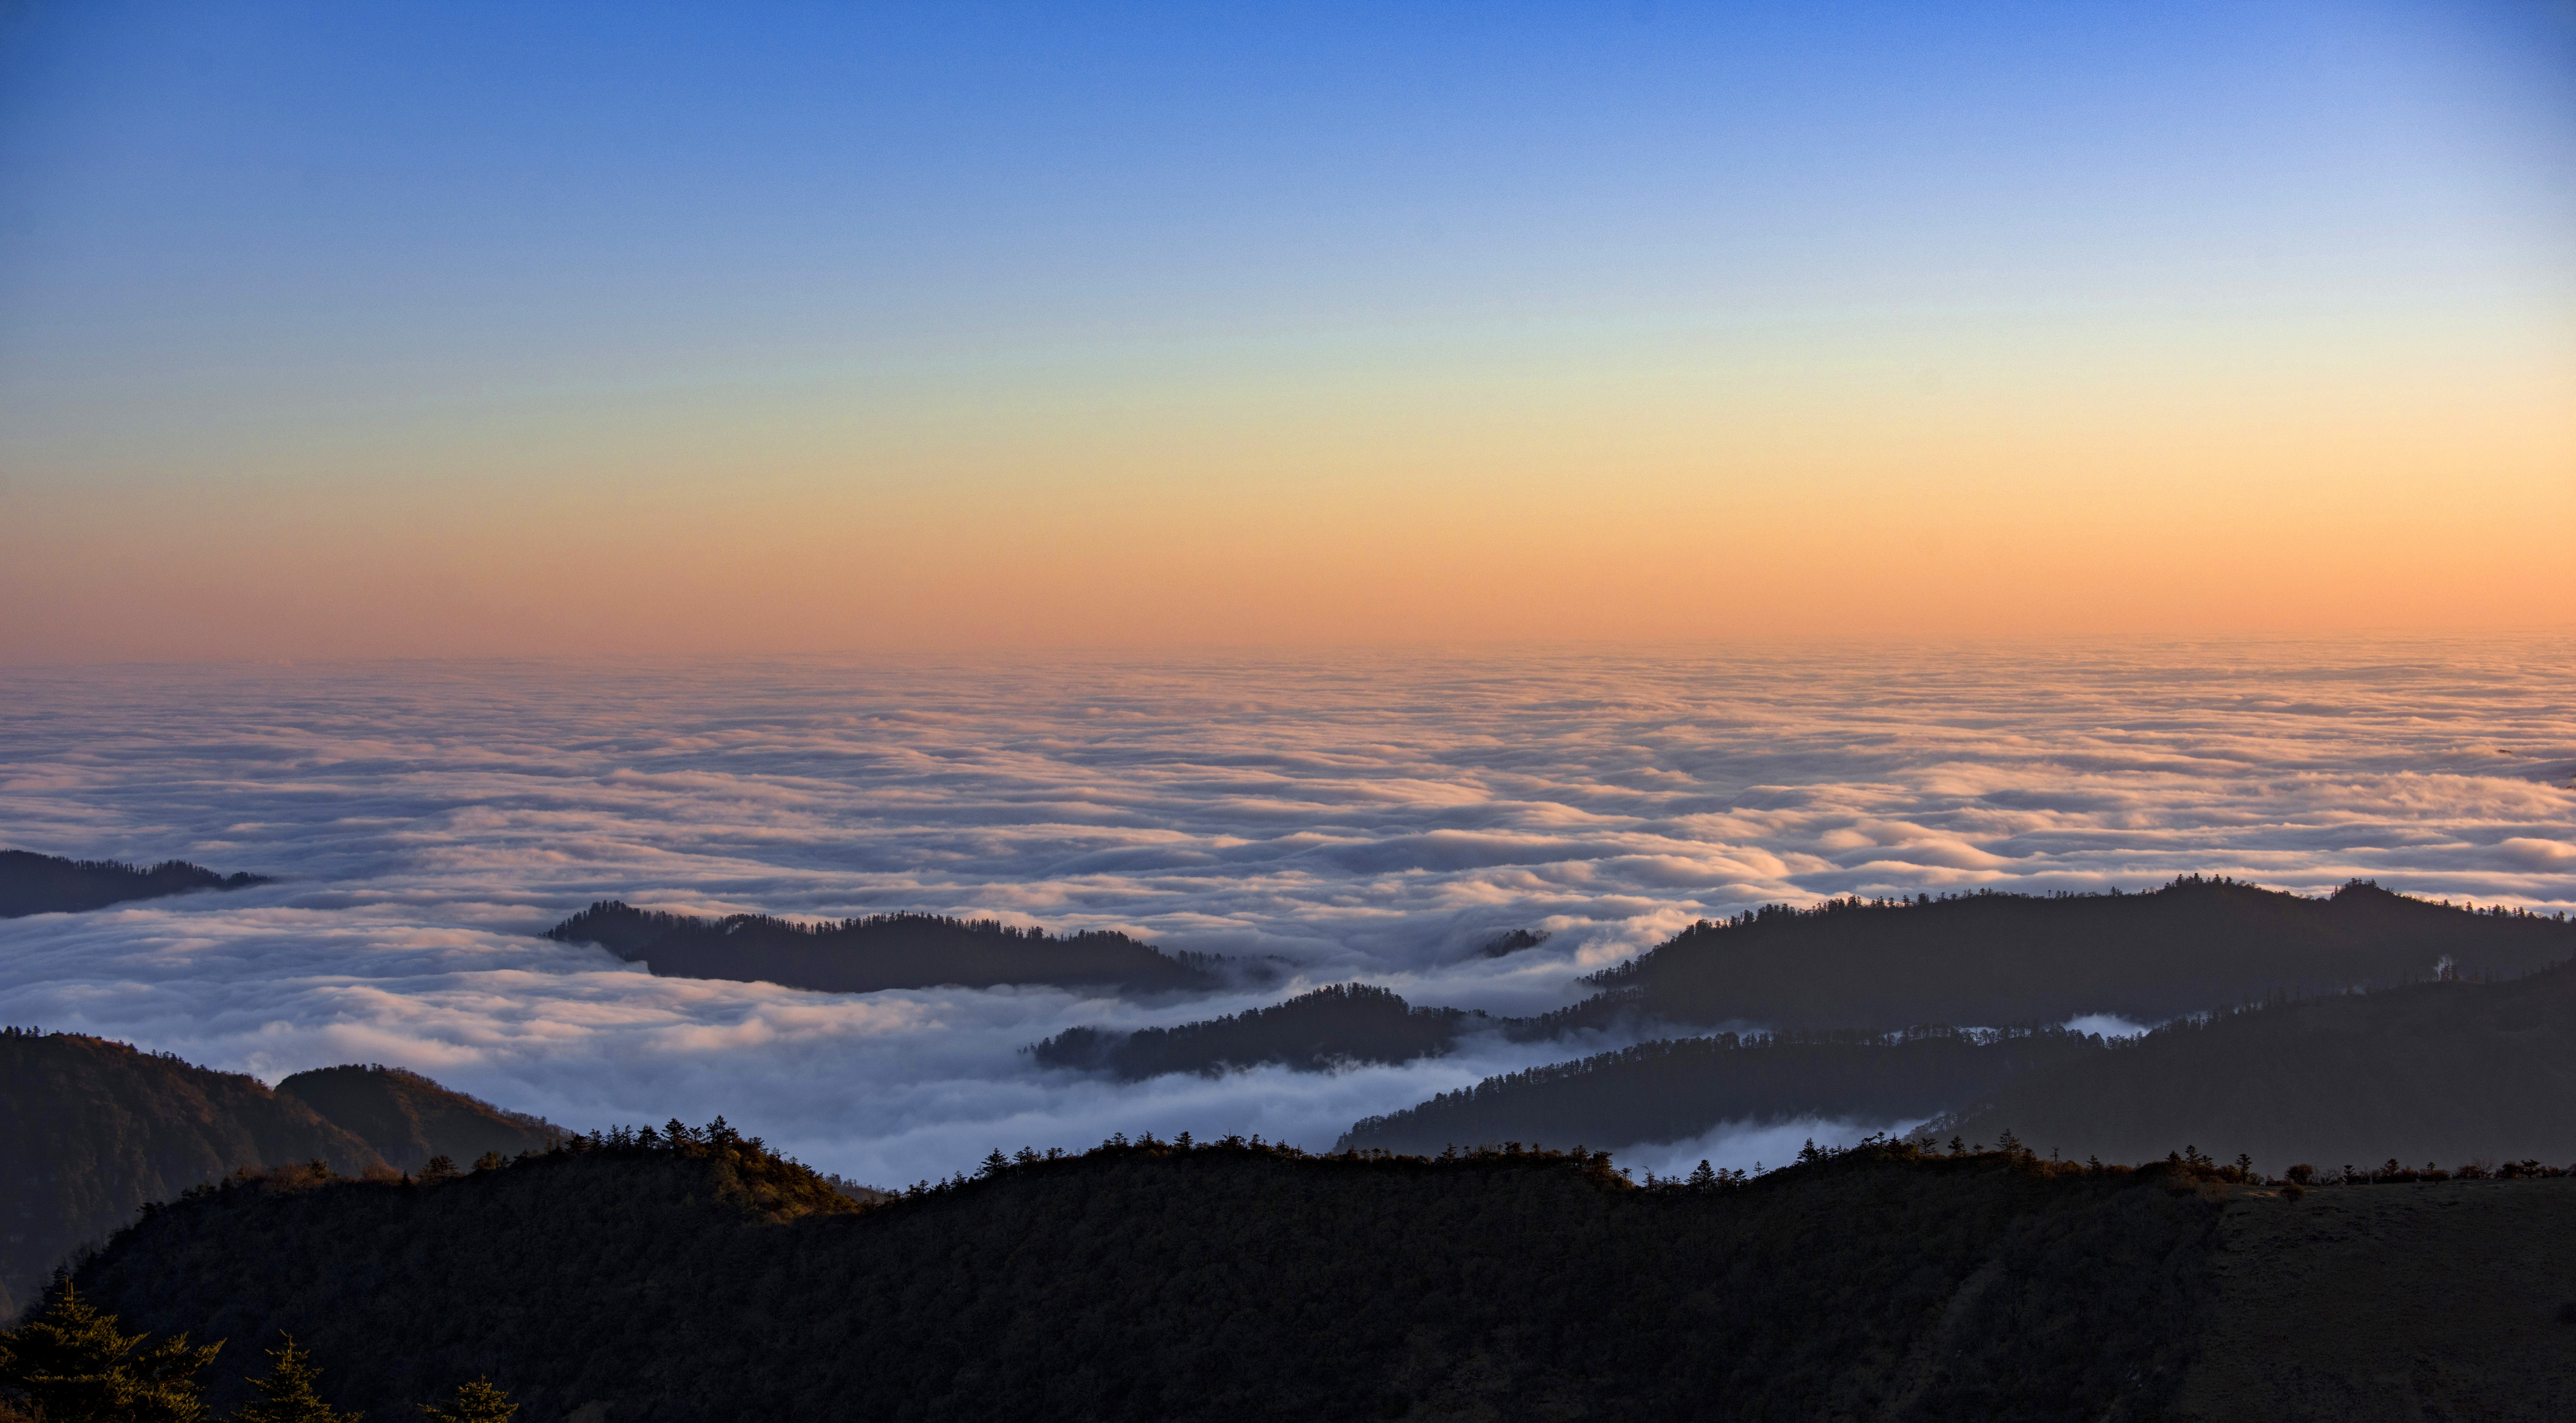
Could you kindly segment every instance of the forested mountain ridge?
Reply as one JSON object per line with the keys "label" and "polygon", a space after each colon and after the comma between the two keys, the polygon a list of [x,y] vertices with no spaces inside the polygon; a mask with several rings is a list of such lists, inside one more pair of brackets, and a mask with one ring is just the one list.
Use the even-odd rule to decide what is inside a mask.
{"label": "forested mountain ridge", "polygon": [[2301,1161],[2331,1170],[2353,1163],[2367,1168],[2393,1153],[2405,1162],[2576,1158],[2576,965],[2565,965],[2517,979],[2491,983],[2441,981],[2385,991],[2276,1002],[2171,1024],[2117,1050],[2055,1065],[2004,1085],[1935,1131],[1988,1139],[2007,1127],[2039,1150],[2123,1160],[2179,1138],[2226,1157],[2243,1151],[2278,1167]]}
{"label": "forested mountain ridge", "polygon": [[766,982],[818,991],[859,992],[952,985],[981,988],[1005,984],[1115,986],[1138,992],[1210,989],[1220,985],[1219,959],[1205,954],[1168,953],[1118,932],[1087,931],[1057,936],[1038,928],[1020,929],[997,922],[901,912],[810,925],[755,913],[709,918],[635,909],[619,901],[601,901],[548,929],[546,937],[565,942],[598,944],[627,961],[642,961],[655,975]]}
{"label": "forested mountain ridge", "polygon": [[116,1227],[146,1201],[169,1198],[238,1166],[319,1159],[343,1174],[383,1165],[368,1143],[298,1101],[279,1097],[253,1077],[198,1068],[167,1055],[144,1054],[127,1045],[73,1034],[43,1034],[0,1028],[0,1160],[10,1164],[0,1174],[0,1291],[22,1304],[67,1251]]}
{"label": "forested mountain ridge", "polygon": [[187,862],[170,860],[145,868],[117,861],[80,861],[17,850],[0,850],[0,918],[59,912],[83,912],[133,900],[159,897],[205,889],[230,890],[271,882],[264,877],[241,872],[226,876]]}
{"label": "forested mountain ridge", "polygon": [[2180,1381],[2206,1310],[2215,1200],[2164,1170],[2058,1174],[2020,1158],[1929,1159],[1899,1147],[1826,1159],[1746,1185],[1638,1190],[1596,1157],[1502,1152],[1443,1160],[1310,1156],[1238,1141],[1117,1143],[1076,1157],[991,1157],[982,1176],[867,1210],[835,1208],[791,1166],[699,1133],[675,1150],[666,1131],[647,1144],[623,1133],[442,1183],[331,1182],[307,1175],[228,1185],[151,1212],[79,1271],[82,1293],[130,1327],[256,1342],[289,1331],[313,1352],[339,1406],[383,1411],[485,1371],[538,1419],[586,1410],[652,1423],[751,1417],[913,1420],[1348,1418],[1641,1419],[1844,1416],[2066,1420],[2149,1417]]}
{"label": "forested mountain ridge", "polygon": [[[116,1228],[146,1201],[163,1200],[238,1168],[321,1161],[341,1176],[388,1171],[387,1155],[410,1161],[422,1128],[456,1161],[544,1145],[549,1126],[448,1091],[425,1078],[356,1067],[302,1075],[298,1091],[272,1090],[251,1076],[199,1068],[177,1058],[87,1036],[0,1028],[0,1242],[0,1315],[24,1302],[67,1252]],[[381,1111],[384,1100],[398,1101],[409,1116]]]}
{"label": "forested mountain ridge", "polygon": [[1984,1097],[2035,1068],[2098,1056],[2107,1050],[2101,1038],[2053,1028],[1972,1032],[1934,1026],[1889,1033],[1842,1031],[1715,1036],[1644,1043],[1586,1058],[1497,1076],[1397,1112],[1362,1119],[1341,1138],[1340,1146],[1417,1153],[1511,1142],[1594,1143],[1615,1147],[1688,1140],[1730,1122],[1759,1123],[1814,1117],[1887,1124],[1915,1121]]}
{"label": "forested mountain ridge", "polygon": [[279,1097],[302,1101],[322,1117],[362,1137],[394,1170],[409,1172],[440,1156],[463,1164],[491,1151],[506,1156],[548,1149],[565,1135],[564,1129],[535,1116],[505,1109],[444,1087],[419,1073],[376,1065],[344,1065],[295,1073],[280,1081],[275,1091]]}
{"label": "forested mountain ridge", "polygon": [[[2576,957],[2576,923],[2527,913],[2458,909],[2356,883],[2318,900],[2218,879],[2186,877],[2150,894],[2032,896],[1989,892],[1897,902],[1836,901],[1804,909],[1780,905],[1687,929],[1645,954],[1586,979],[1604,991],[1577,1005],[1532,1018],[1495,1018],[1457,1009],[1413,1007],[1383,988],[1335,988],[1344,998],[1303,997],[1223,1018],[1131,1033],[1081,1026],[1031,1047],[1041,1065],[1107,1070],[1125,1079],[1266,1062],[1319,1071],[1338,1061],[1400,1062],[1448,1051],[1460,1033],[1489,1028],[1518,1041],[1540,1041],[1583,1029],[1633,1029],[1642,1024],[1752,1024],[1785,1033],[1919,1031],[1904,1024],[2049,1024],[2103,1011],[2146,1022],[2228,1006],[2251,997],[2397,984],[2445,972],[2509,977]],[[1813,1048],[1777,1054],[1741,1106],[1758,1118],[1845,1110],[1888,1113],[1883,1120],[1955,1109],[1967,1099],[1928,1090],[1981,1092],[2000,1085],[2001,1057],[1963,1077],[1945,1069],[1912,1086],[1891,1066],[1887,1092],[1864,1092],[1816,1038]],[[1801,1102],[1791,1061],[1810,1061],[1826,1073]],[[1520,952],[1546,939],[1524,930],[1492,941],[1490,953]],[[1712,1081],[1689,1090],[1711,1110],[1733,1090]],[[1623,1121],[1650,1108],[1635,1101],[1617,1107]],[[1528,1135],[1527,1127],[1497,1128],[1496,1140]],[[1703,1107],[1676,1108],[1676,1118],[1704,1119]],[[1593,1139],[1675,1139],[1621,1136],[1604,1126]],[[1405,1138],[1409,1149],[1441,1144]]]}
{"label": "forested mountain ridge", "polygon": [[1712,1025],[1755,1023],[1770,1028],[1886,1028],[1926,1022],[1985,1025],[2061,1021],[2101,1012],[2149,1023],[2246,1001],[2428,980],[2445,964],[2464,977],[2520,975],[2576,957],[2576,921],[2519,911],[2467,909],[2404,896],[2358,880],[2321,899],[2226,880],[2187,876],[2150,893],[2035,896],[1995,892],[1895,901],[1839,900],[1803,909],[1776,904],[1723,921],[1703,921],[1632,960],[1590,976],[1603,994],[1533,1022],[1540,1031],[1607,1024],[1625,1018]]}
{"label": "forested mountain ridge", "polygon": [[1125,1033],[1087,1026],[1072,1028],[1028,1049],[1041,1065],[1108,1072],[1129,1082],[1167,1073],[1216,1073],[1226,1069],[1276,1064],[1303,1071],[1321,1071],[1343,1062],[1397,1063],[1448,1052],[1460,1033],[1490,1021],[1481,1013],[1455,1009],[1413,1007],[1392,990],[1356,983],[1327,986],[1264,1008],[1166,1028],[1148,1028]]}

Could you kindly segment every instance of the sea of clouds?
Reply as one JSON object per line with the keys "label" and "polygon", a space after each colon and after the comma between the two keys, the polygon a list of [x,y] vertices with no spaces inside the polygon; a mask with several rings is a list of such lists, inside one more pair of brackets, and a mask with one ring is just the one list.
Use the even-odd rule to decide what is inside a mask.
{"label": "sea of clouds", "polygon": [[[0,1021],[95,1033],[266,1078],[338,1061],[391,1063],[577,1127],[723,1115],[818,1166],[889,1184],[965,1169],[994,1146],[1084,1146],[1114,1132],[1242,1132],[1324,1148],[1352,1122],[1500,1072],[1612,1045],[1474,1042],[1450,1059],[1321,1075],[1268,1071],[1123,1085],[1035,1069],[1021,1048],[1075,1023],[1167,1024],[1260,1004],[1311,985],[1364,978],[1423,1002],[1526,1014],[1581,997],[1576,979],[1690,923],[1766,902],[1969,888],[2140,889],[2194,871],[2317,893],[2357,876],[2413,892],[2556,911],[2576,906],[2576,639],[2515,640],[1152,658],[51,668],[0,669],[0,845],[84,857],[175,859],[278,877],[262,888],[0,922]],[[834,994],[651,976],[596,949],[536,937],[570,911],[607,896],[674,910],[835,916],[901,908],[1132,932],[1167,947],[1269,957],[1286,977],[1272,990],[1147,1004],[1045,988]],[[1887,1123],[1754,1124],[1622,1155],[1642,1168],[1778,1163],[1806,1136],[1841,1141]],[[1542,949],[1488,960],[1475,947],[1517,926],[1552,931]]]}

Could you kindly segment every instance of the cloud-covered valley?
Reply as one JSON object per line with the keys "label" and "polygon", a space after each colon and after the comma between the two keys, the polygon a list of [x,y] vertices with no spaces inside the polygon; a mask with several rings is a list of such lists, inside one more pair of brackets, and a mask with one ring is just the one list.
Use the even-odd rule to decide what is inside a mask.
{"label": "cloud-covered valley", "polygon": [[[63,668],[0,671],[0,845],[82,857],[175,858],[278,877],[260,888],[0,922],[0,1021],[93,1032],[271,1078],[322,1062],[385,1061],[577,1126],[721,1113],[820,1166],[883,1182],[949,1173],[998,1145],[1085,1145],[1113,1131],[1255,1132],[1320,1148],[1356,1118],[1584,1047],[1476,1041],[1454,1058],[1324,1075],[1261,1072],[1120,1086],[1036,1070],[1018,1049],[1078,1022],[1167,1023],[1250,1006],[1303,986],[1363,977],[1423,1002],[1527,1013],[1573,1001],[1576,978],[1700,919],[1768,901],[1969,888],[2141,888],[2192,870],[2315,892],[2358,876],[2414,892],[2555,910],[2576,907],[2576,645],[2556,640],[2347,643],[1117,660]],[[573,909],[610,896],[665,909],[835,915],[909,908],[1134,933],[1168,948],[1271,957],[1290,977],[1264,993],[1142,1004],[1042,988],[831,995],[648,975],[598,950],[534,937]],[[1518,926],[1553,931],[1542,948],[1488,960],[1475,946]]]}

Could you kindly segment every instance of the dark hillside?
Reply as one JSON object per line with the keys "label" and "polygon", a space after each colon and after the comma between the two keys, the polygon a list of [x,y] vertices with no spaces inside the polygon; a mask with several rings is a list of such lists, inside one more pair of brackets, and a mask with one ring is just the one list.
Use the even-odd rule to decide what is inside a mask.
{"label": "dark hillside", "polygon": [[509,1111],[444,1087],[419,1074],[396,1068],[349,1065],[305,1071],[283,1079],[275,1090],[280,1097],[304,1102],[326,1119],[362,1138],[395,1170],[411,1172],[438,1155],[459,1163],[470,1162],[489,1151],[512,1157],[523,1151],[544,1151],[565,1135],[561,1128],[525,1114]]}
{"label": "dark hillside", "polygon": [[2103,1040],[2056,1029],[1975,1034],[1935,1026],[1896,1033],[1822,1032],[1743,1037],[1734,1034],[1647,1043],[1575,1061],[1495,1077],[1399,1112],[1360,1120],[1342,1139],[1342,1146],[1418,1152],[1509,1142],[1604,1143],[1616,1147],[1687,1140],[1729,1122],[1778,1121],[1810,1116],[1883,1124],[1918,1119],[1982,1098],[2035,1067],[2099,1056]]}
{"label": "dark hillside", "polygon": [[2576,1179],[2476,1180],[2317,1190],[2293,1205],[2251,1196],[2226,1201],[2218,1234],[2217,1299],[2200,1354],[2171,1410],[2175,1423],[2226,1423],[2230,1420],[2331,1420],[2335,1423],[2422,1423],[2426,1420],[2557,1423],[2576,1417],[2576,1283]]}
{"label": "dark hillside", "polygon": [[0,1314],[31,1299],[31,1292],[67,1253],[130,1219],[137,1207],[238,1169],[321,1160],[340,1175],[413,1169],[441,1153],[462,1165],[488,1152],[543,1150],[562,1135],[551,1125],[448,1090],[417,1074],[382,1068],[346,1067],[296,1074],[273,1091],[251,1076],[213,1071],[92,1037],[0,1028],[0,1233]]}
{"label": "dark hillside", "polygon": [[171,895],[204,889],[227,890],[271,882],[263,877],[241,872],[226,876],[176,859],[145,868],[114,861],[78,861],[24,851],[0,850],[0,918],[55,912],[84,912],[126,901]]}
{"label": "dark hillside", "polygon": [[1455,1009],[1412,1007],[1391,990],[1356,983],[1324,987],[1268,1007],[1167,1028],[1148,1028],[1129,1033],[1080,1026],[1031,1046],[1030,1051],[1041,1065],[1106,1071],[1131,1082],[1166,1073],[1217,1073],[1229,1068],[1279,1063],[1303,1071],[1321,1071],[1343,1061],[1394,1063],[1447,1053],[1459,1034],[1487,1022],[1484,1014]]}
{"label": "dark hillside", "polygon": [[1592,977],[1605,994],[1539,1021],[1550,1026],[1600,1024],[1629,1014],[1682,1023],[1752,1022],[1773,1028],[1883,1028],[1924,1021],[1984,1025],[2060,1021],[2100,1012],[2147,1023],[2278,994],[2300,995],[2431,979],[2446,957],[2461,977],[2515,976],[2576,957],[2576,922],[2515,911],[2475,911],[2402,896],[2359,881],[2317,900],[2220,879],[2184,878],[2148,894],[2032,896],[1991,892],[1893,902],[1836,901],[1805,910],[1779,906],[1693,927],[1644,955]]}
{"label": "dark hillside", "polygon": [[2326,1169],[2377,1164],[2393,1153],[2405,1162],[2576,1158],[2576,966],[2566,966],[2505,983],[2436,982],[2386,992],[2295,1001],[2166,1027],[2131,1046],[2070,1062],[2005,1086],[1954,1128],[1987,1140],[2007,1126],[2039,1150],[2124,1161],[2189,1142],[2220,1158],[2247,1152],[2274,1172],[2301,1161]]}
{"label": "dark hillside", "polygon": [[173,1198],[184,1189],[244,1165],[321,1159],[345,1174],[382,1164],[361,1138],[327,1121],[302,1102],[280,1098],[254,1077],[212,1071],[96,1038],[0,1028],[0,1169],[0,1290],[21,1305],[68,1251],[123,1224],[143,1201]]}
{"label": "dark hillside", "polygon": [[485,1370],[540,1420],[582,1412],[632,1423],[755,1418],[898,1420],[1816,1418],[2116,1420],[2149,1417],[2179,1381],[2206,1305],[2214,1202],[2156,1172],[2061,1176],[1998,1156],[1948,1161],[1856,1152],[1741,1186],[1639,1191],[1592,1158],[1502,1154],[1445,1161],[1313,1157],[1241,1144],[1123,1144],[1060,1160],[995,1161],[988,1178],[860,1212],[824,1209],[795,1168],[700,1139],[683,1151],[592,1145],[438,1184],[259,1182],[205,1192],[150,1215],[81,1271],[80,1289],[129,1327],[230,1339],[244,1353],[288,1330],[311,1350],[334,1402],[382,1417]]}
{"label": "dark hillside", "polygon": [[985,920],[970,921],[923,914],[891,914],[808,925],[757,914],[707,918],[638,910],[617,901],[602,901],[554,926],[546,935],[558,941],[599,944],[627,961],[643,961],[655,975],[767,982],[819,991],[858,992],[951,985],[983,988],[1003,984],[1114,985],[1138,992],[1208,989],[1220,985],[1213,957],[1168,953],[1123,934],[1095,930],[1059,936]]}

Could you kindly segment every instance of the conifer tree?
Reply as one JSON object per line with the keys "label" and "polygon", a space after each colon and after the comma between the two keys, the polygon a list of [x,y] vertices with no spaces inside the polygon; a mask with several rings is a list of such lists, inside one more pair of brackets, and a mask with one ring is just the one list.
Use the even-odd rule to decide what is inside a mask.
{"label": "conifer tree", "polygon": [[49,1293],[41,1308],[17,1328],[0,1334],[0,1388],[22,1393],[41,1418],[57,1423],[94,1419],[131,1423],[196,1423],[209,1415],[193,1376],[212,1362],[222,1343],[191,1347],[183,1333],[153,1344],[146,1333],[122,1334],[115,1315],[102,1314],[82,1300],[69,1280],[62,1280]]}
{"label": "conifer tree", "polygon": [[424,1406],[425,1415],[436,1423],[510,1423],[518,1408],[502,1390],[484,1378],[459,1386],[456,1401],[452,1407]]}
{"label": "conifer tree", "polygon": [[310,1363],[308,1354],[288,1335],[282,1335],[280,1348],[267,1351],[275,1363],[269,1377],[248,1381],[260,1397],[234,1414],[236,1423],[358,1423],[363,1414],[337,1412],[320,1399],[317,1388],[319,1369]]}

